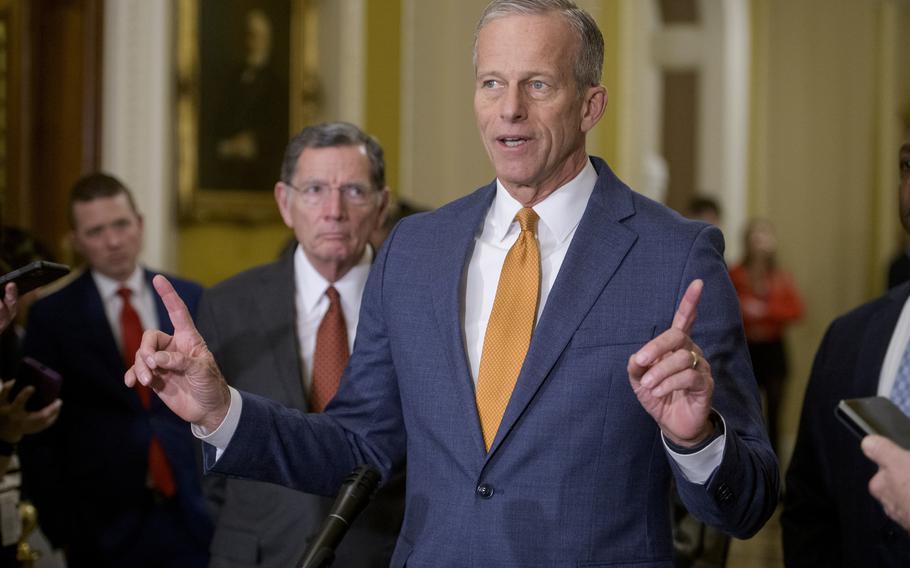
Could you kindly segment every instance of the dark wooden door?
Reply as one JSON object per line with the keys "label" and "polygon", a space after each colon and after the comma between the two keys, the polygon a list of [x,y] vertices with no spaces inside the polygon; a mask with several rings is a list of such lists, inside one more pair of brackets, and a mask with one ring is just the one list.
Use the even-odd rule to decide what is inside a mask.
{"label": "dark wooden door", "polygon": [[0,116],[0,212],[3,224],[27,230],[52,249],[58,258],[69,260],[65,243],[69,229],[67,200],[70,187],[79,176],[99,168],[101,132],[101,83],[103,0],[0,0]]}

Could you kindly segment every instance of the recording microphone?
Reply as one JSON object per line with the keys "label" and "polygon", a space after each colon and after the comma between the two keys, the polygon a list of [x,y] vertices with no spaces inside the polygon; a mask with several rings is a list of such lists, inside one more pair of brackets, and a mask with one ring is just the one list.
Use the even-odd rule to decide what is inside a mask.
{"label": "recording microphone", "polygon": [[345,479],[329,513],[299,563],[299,568],[321,568],[331,566],[335,550],[355,518],[367,505],[375,493],[381,478],[380,474],[370,466],[363,464],[356,467]]}

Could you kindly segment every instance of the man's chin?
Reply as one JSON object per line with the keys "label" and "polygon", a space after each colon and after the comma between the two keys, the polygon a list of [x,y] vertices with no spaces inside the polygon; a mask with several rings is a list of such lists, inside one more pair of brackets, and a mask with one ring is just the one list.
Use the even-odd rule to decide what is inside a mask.
{"label": "man's chin", "polygon": [[114,280],[123,281],[131,276],[135,268],[135,264],[113,264],[102,267],[95,267],[95,271],[100,273]]}

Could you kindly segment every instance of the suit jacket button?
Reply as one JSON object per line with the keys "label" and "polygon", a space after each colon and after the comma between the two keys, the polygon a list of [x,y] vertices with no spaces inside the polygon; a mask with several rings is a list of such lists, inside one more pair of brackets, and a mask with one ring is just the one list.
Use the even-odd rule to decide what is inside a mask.
{"label": "suit jacket button", "polygon": [[482,483],[476,487],[476,494],[480,497],[484,499],[488,499],[492,497],[494,493],[494,489],[492,485],[486,483]]}

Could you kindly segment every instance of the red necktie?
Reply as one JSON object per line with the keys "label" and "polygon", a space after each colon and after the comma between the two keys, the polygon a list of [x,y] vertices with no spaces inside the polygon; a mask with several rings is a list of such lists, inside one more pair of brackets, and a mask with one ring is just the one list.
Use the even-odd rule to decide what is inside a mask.
{"label": "red necktie", "polygon": [[[131,290],[125,287],[121,287],[117,291],[123,302],[120,317],[121,331],[124,356],[127,366],[132,365],[140,345],[143,331],[141,321],[138,314],[130,302]],[[149,475],[151,487],[169,499],[176,494],[176,485],[171,467],[162,446],[157,438],[152,434],[148,453]],[[152,398],[151,389],[137,382],[135,387],[143,406],[147,411],[150,407]]]}
{"label": "red necktie", "polygon": [[347,330],[340,302],[340,297],[336,289],[330,286],[325,292],[329,300],[329,307],[320,324],[317,332],[313,363],[312,385],[310,395],[310,407],[313,412],[322,412],[325,407],[334,396],[340,383],[341,376],[348,362],[349,354]]}

